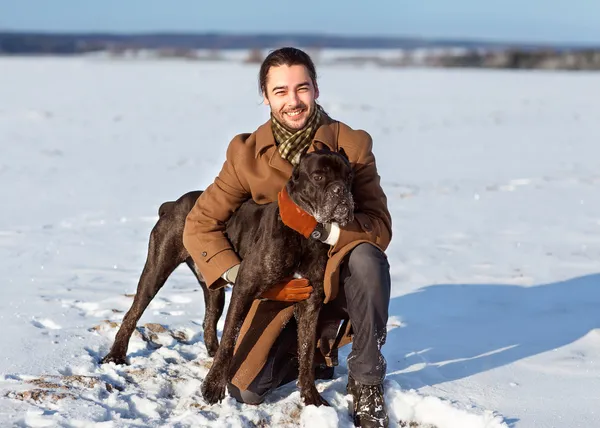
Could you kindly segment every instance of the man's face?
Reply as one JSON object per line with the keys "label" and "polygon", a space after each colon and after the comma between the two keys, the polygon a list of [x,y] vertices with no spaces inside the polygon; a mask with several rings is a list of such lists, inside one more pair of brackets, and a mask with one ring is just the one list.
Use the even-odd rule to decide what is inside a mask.
{"label": "man's face", "polygon": [[291,131],[295,131],[303,128],[316,107],[315,102],[319,95],[318,89],[313,82],[306,67],[302,65],[284,65],[276,67],[271,67],[268,72],[266,82],[266,91],[263,95],[265,104],[269,105],[273,115],[277,120]]}

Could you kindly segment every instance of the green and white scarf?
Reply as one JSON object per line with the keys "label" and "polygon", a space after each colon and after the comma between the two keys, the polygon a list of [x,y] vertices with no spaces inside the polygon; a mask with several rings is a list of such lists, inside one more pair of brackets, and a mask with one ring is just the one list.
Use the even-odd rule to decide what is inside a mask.
{"label": "green and white scarf", "polygon": [[321,118],[321,107],[315,103],[316,108],[309,118],[305,127],[297,131],[293,132],[286,128],[271,115],[272,131],[275,139],[278,145],[278,149],[282,158],[288,160],[292,165],[296,165],[299,161],[300,157],[310,144],[320,124]]}

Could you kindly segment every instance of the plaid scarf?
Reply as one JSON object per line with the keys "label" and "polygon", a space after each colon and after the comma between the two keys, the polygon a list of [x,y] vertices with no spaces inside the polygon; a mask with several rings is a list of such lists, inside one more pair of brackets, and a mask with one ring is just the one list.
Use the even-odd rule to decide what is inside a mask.
{"label": "plaid scarf", "polygon": [[309,146],[313,138],[320,123],[321,117],[321,107],[315,103],[316,108],[306,123],[305,127],[295,132],[290,131],[285,127],[271,115],[272,130],[274,138],[278,145],[278,149],[282,158],[288,160],[292,165],[296,165],[299,161],[301,155]]}

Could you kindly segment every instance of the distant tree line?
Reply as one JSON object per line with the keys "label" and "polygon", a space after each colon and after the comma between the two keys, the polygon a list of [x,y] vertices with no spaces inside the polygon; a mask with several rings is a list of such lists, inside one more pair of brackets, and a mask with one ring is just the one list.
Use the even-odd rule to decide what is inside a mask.
{"label": "distant tree line", "polygon": [[[130,35],[108,34],[76,34],[0,32],[0,52],[7,54],[28,54],[39,53],[74,54],[93,51],[127,47],[142,49],[174,49],[178,48],[223,50],[232,49],[267,49],[286,45],[300,47],[360,49],[410,49],[434,47],[495,48],[502,47],[507,44],[464,40],[444,40],[400,37],[378,37],[319,35],[303,34],[233,35],[215,33],[197,34],[134,34]],[[534,49],[541,46],[529,44],[519,44],[520,49]]]}
{"label": "distant tree line", "polygon": [[[238,35],[214,34],[153,34],[131,35],[97,34],[52,34],[0,32],[0,55],[75,55],[99,51],[108,53],[112,57],[136,57],[147,51],[152,51],[154,56],[160,58],[181,58],[189,60],[221,60],[220,52],[231,49],[243,49],[249,52],[246,62],[261,62],[263,57],[262,50],[282,46],[297,46],[316,53],[323,49],[397,49],[399,56],[380,55],[375,51],[362,54],[347,53],[331,62],[357,65],[372,64],[384,67],[405,67],[409,66],[518,69],[600,70],[600,47],[594,48],[575,46],[504,45],[499,43],[453,40],[435,40],[383,37],[349,37],[306,35]],[[201,50],[209,53],[199,54]]]}
{"label": "distant tree line", "polygon": [[528,51],[516,49],[505,49],[507,50],[485,52],[473,51],[460,55],[435,57],[428,60],[426,65],[433,67],[489,68],[504,69],[536,69],[559,70],[600,70],[600,49],[584,49],[569,51],[560,51],[548,49],[543,49],[532,51]]}

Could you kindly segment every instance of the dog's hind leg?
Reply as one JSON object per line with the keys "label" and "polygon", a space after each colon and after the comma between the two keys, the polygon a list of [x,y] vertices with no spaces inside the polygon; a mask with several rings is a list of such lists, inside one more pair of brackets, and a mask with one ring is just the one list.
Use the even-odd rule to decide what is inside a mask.
{"label": "dog's hind leg", "polygon": [[209,290],[204,281],[196,270],[195,265],[191,257],[187,257],[186,263],[197,279],[202,288],[204,294],[205,310],[205,314],[203,324],[203,332],[205,345],[209,356],[214,357],[218,348],[217,327],[217,323],[223,313],[225,302],[225,286],[215,290]]}
{"label": "dog's hind leg", "polygon": [[315,386],[315,379],[313,366],[316,347],[316,332],[318,319],[324,295],[317,291],[323,287],[314,287],[314,291],[309,298],[296,304],[295,313],[298,325],[298,349],[299,369],[298,382],[301,396],[305,405],[314,405],[318,406],[323,405],[329,406],[328,402],[319,394]]}
{"label": "dog's hind leg", "polygon": [[149,304],[177,266],[184,262],[188,256],[183,246],[181,236],[181,230],[173,225],[174,218],[170,215],[163,215],[158,221],[151,233],[149,242],[147,259],[140,278],[134,300],[130,309],[126,314],[116,336],[115,341],[109,353],[102,359],[101,363],[113,362],[117,364],[127,364],[126,355],[129,341],[138,321]]}

